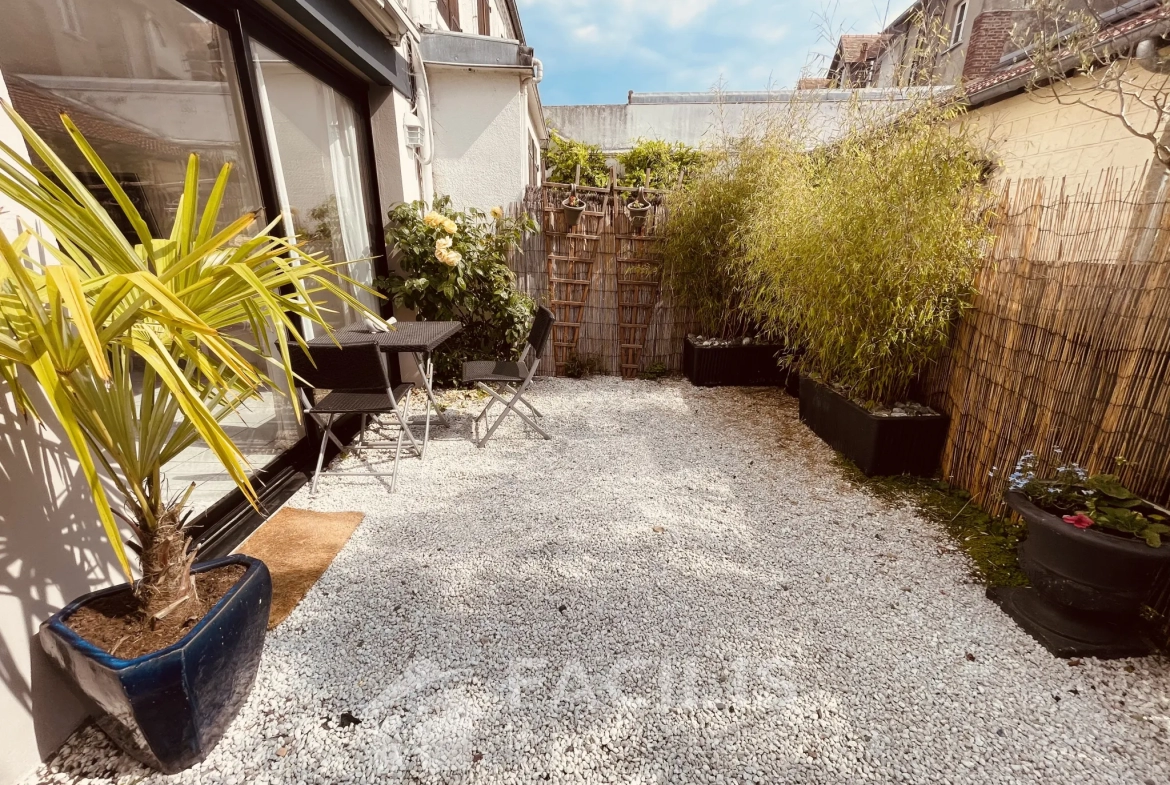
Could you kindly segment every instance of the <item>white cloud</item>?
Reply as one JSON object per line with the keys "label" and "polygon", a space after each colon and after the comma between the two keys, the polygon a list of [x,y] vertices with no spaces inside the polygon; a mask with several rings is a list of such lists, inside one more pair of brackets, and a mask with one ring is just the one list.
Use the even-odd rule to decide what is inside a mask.
{"label": "white cloud", "polygon": [[572,33],[573,37],[579,40],[593,43],[598,41],[600,37],[599,28],[595,25],[587,25],[576,29]]}

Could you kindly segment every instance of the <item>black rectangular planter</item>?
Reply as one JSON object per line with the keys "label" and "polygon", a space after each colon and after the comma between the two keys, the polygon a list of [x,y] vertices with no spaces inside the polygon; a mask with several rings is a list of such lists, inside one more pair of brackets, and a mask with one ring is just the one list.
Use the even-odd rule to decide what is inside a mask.
{"label": "black rectangular planter", "polygon": [[724,346],[696,346],[691,336],[687,336],[684,343],[683,366],[684,375],[696,386],[790,386],[789,378],[795,379],[788,369],[777,367],[777,355],[785,351],[785,347],[773,344],[743,344]]}
{"label": "black rectangular planter", "polygon": [[930,477],[937,471],[947,432],[948,418],[941,414],[922,416],[894,417],[879,417],[828,387],[806,377],[801,377],[799,383],[799,418],[822,439],[853,462],[868,476],[907,474]]}

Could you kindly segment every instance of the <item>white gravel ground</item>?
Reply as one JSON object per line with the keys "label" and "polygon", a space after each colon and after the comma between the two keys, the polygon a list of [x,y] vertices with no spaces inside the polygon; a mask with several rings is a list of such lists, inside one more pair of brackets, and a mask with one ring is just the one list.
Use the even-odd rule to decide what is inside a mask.
{"label": "white gravel ground", "polygon": [[396,496],[366,478],[326,478],[316,500],[301,491],[290,504],[321,510],[363,510],[368,516],[324,577],[283,626],[269,637],[254,693],[225,739],[206,762],[173,779],[152,774],[118,753],[92,728],[81,731],[35,778],[47,782],[336,783],[364,782],[862,783],[1170,783],[1170,662],[1158,659],[1071,664],[1050,657],[992,604],[938,531],[908,509],[892,509],[841,479],[828,449],[798,423],[795,401],[774,390],[700,390],[683,383],[600,380],[540,382],[533,395],[556,439],[547,443],[525,432],[514,418],[483,451],[470,444],[467,416],[433,442],[426,460],[405,462]]}

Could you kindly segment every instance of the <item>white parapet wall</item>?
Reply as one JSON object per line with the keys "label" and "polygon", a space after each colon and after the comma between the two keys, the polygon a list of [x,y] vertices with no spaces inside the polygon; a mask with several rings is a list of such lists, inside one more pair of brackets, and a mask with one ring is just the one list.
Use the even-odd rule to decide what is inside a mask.
{"label": "white parapet wall", "polygon": [[903,89],[831,90],[785,90],[752,92],[658,93],[630,93],[627,104],[545,106],[545,115],[550,128],[568,138],[596,145],[609,154],[624,152],[635,146],[641,138],[683,143],[696,147],[714,143],[726,136],[736,136],[766,127],[769,123],[788,122],[801,125],[810,142],[827,142],[837,137],[861,112],[865,115],[891,116],[927,96],[927,89]]}

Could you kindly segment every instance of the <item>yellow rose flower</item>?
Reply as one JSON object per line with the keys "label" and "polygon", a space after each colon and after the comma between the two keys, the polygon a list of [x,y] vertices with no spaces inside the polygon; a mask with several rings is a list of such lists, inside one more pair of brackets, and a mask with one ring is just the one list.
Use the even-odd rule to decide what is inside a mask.
{"label": "yellow rose flower", "polygon": [[445,249],[436,250],[436,257],[445,264],[452,267],[456,266],[462,259],[461,253]]}
{"label": "yellow rose flower", "polygon": [[442,228],[449,234],[455,234],[457,231],[457,227],[456,223],[452,220],[448,218],[443,218]]}
{"label": "yellow rose flower", "polygon": [[490,214],[494,220],[499,221],[504,218],[504,212],[501,206],[491,207]]}
{"label": "yellow rose flower", "polygon": [[438,228],[444,225],[445,221],[449,220],[439,213],[434,211],[430,211],[424,216],[423,221],[425,225],[431,228]]}
{"label": "yellow rose flower", "polygon": [[436,251],[449,249],[452,247],[453,241],[451,237],[445,237],[437,239],[435,244]]}

